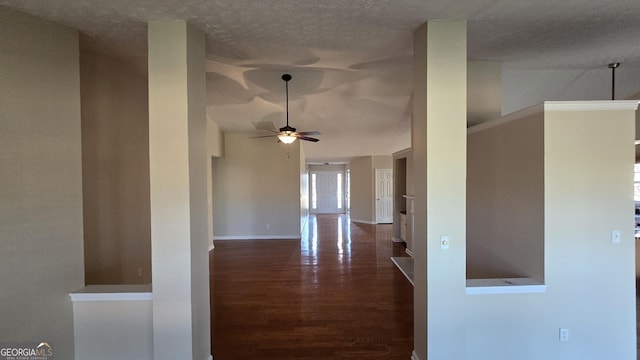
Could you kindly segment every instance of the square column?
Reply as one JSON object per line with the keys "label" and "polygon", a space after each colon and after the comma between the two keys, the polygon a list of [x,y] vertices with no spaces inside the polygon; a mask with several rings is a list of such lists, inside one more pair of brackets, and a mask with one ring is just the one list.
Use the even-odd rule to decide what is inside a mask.
{"label": "square column", "polygon": [[[414,205],[415,216],[413,246],[415,280],[414,293],[414,360],[439,359],[461,359],[465,357],[464,341],[465,301],[466,276],[465,272],[466,226],[466,180],[467,66],[466,23],[462,21],[430,21],[414,33],[414,103],[412,129],[412,145],[415,200]],[[448,239],[446,245],[441,244],[441,239]]]}
{"label": "square column", "polygon": [[210,358],[210,318],[207,201],[207,161],[206,128],[205,35],[183,21],[155,21],[148,24],[149,124],[151,226],[153,291],[153,337],[154,359],[189,359],[204,360]]}

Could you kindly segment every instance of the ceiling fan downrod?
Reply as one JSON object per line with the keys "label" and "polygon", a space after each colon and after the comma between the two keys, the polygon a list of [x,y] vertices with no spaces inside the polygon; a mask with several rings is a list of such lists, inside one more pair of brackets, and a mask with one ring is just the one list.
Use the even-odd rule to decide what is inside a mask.
{"label": "ceiling fan downrod", "polygon": [[607,66],[612,70],[612,75],[611,96],[611,100],[615,100],[615,69],[619,67],[620,65],[620,63],[614,62],[616,63],[611,63]]}
{"label": "ceiling fan downrod", "polygon": [[288,99],[288,83],[292,78],[293,77],[289,74],[286,74],[286,73],[282,75],[282,80],[286,81],[285,82],[286,105],[286,128],[289,128],[289,118]]}

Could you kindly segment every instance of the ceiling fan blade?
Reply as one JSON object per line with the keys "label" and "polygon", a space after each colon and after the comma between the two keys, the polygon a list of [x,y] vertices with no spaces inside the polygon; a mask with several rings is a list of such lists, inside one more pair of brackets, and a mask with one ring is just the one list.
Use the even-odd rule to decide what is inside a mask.
{"label": "ceiling fan blade", "polygon": [[318,131],[309,131],[307,132],[298,132],[298,134],[303,135],[320,135],[322,134]]}
{"label": "ceiling fan blade", "polygon": [[298,136],[298,139],[308,141],[314,142],[318,142],[320,140],[315,138],[304,136]]}

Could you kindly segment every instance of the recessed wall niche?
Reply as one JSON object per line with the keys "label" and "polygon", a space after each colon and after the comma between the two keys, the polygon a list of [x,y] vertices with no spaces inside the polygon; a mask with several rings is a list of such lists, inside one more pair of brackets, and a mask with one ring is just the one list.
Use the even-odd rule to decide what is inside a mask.
{"label": "recessed wall niche", "polygon": [[544,282],[544,112],[535,113],[518,113],[506,118],[469,128],[468,133],[467,186],[467,279],[514,278],[533,278],[540,282]]}

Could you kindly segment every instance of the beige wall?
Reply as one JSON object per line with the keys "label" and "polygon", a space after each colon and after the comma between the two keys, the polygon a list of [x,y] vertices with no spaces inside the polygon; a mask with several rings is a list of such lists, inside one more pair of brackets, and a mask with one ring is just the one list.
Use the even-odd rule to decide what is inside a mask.
{"label": "beige wall", "polygon": [[273,238],[300,238],[301,214],[300,193],[301,177],[301,154],[299,141],[289,145],[276,142],[275,138],[252,139],[246,134],[225,134],[225,145],[224,158],[214,158],[213,177],[213,197],[214,239]]}
{"label": "beige wall", "polygon": [[[602,109],[594,111],[581,110],[571,111],[576,105],[571,103],[545,111],[544,128],[545,138],[544,193],[545,255],[545,283],[549,286],[544,294],[508,294],[468,296],[466,331],[466,358],[480,360],[497,358],[530,360],[539,359],[636,359],[636,329],[634,275],[633,201],[630,195],[632,187],[633,141],[634,112],[630,110],[617,111]],[[618,244],[611,244],[611,231],[615,229],[622,231],[622,241]],[[568,328],[571,336],[568,342],[559,342],[559,328]]]}
{"label": "beige wall", "polygon": [[52,344],[56,359],[74,359],[74,354],[72,305],[68,294],[84,285],[83,253],[80,94],[78,35],[77,31],[15,12],[0,7],[0,80],[0,184],[0,283],[4,289],[0,293],[2,316],[0,323],[0,338],[2,343],[47,341]]}
{"label": "beige wall", "polygon": [[356,222],[375,223],[374,202],[374,183],[373,158],[368,156],[353,159],[350,163],[350,206],[351,204],[350,214],[351,220]]}
{"label": "beige wall", "polygon": [[468,114],[467,121],[470,126],[486,121],[496,119],[501,116],[502,106],[501,78],[502,70],[502,63],[489,61],[468,61],[467,66],[467,104]]}
{"label": "beige wall", "polygon": [[333,164],[329,165],[309,165],[309,171],[343,171],[343,173],[346,169],[346,165],[344,164]]}
{"label": "beige wall", "polygon": [[385,155],[383,156],[374,156],[372,157],[373,161],[373,166],[374,170],[377,169],[392,169],[393,167],[393,159],[391,155]]}
{"label": "beige wall", "polygon": [[467,155],[467,278],[531,277],[543,281],[544,277],[544,119],[541,112],[488,128],[489,123],[469,129]]}
{"label": "beige wall", "polygon": [[366,156],[353,159],[350,163],[350,203],[351,207],[350,214],[351,220],[356,222],[371,223],[376,223],[375,183],[375,169],[393,169],[393,159],[391,155],[387,156]]}
{"label": "beige wall", "polygon": [[151,254],[149,190],[148,107],[147,76],[146,69],[141,70],[129,62],[104,55],[83,51],[80,58],[82,124],[83,198],[85,257],[85,284],[143,284],[151,282]]}

